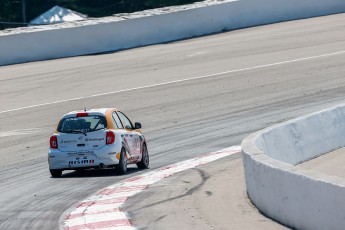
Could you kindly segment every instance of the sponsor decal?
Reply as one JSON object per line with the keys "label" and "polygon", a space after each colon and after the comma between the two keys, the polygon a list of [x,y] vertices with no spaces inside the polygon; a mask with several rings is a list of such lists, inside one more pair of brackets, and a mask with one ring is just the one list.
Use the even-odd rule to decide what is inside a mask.
{"label": "sponsor decal", "polygon": [[115,152],[112,152],[108,153],[108,155],[115,155],[117,153]]}
{"label": "sponsor decal", "polygon": [[92,141],[102,141],[106,139],[104,138],[85,138],[86,143],[87,142]]}
{"label": "sponsor decal", "polygon": [[89,154],[93,154],[95,152],[93,151],[85,151],[83,152],[71,152],[67,153],[68,156],[83,155]]}
{"label": "sponsor decal", "polygon": [[70,165],[85,164],[90,164],[94,163],[94,160],[86,160],[88,159],[84,160],[86,159],[82,160],[77,159],[73,161],[69,161],[68,165],[69,164]]}
{"label": "sponsor decal", "polygon": [[124,143],[129,153],[131,153],[131,151],[129,147],[129,145],[126,139],[127,138],[122,139],[124,140]]}
{"label": "sponsor decal", "polygon": [[133,156],[135,157],[131,157],[130,162],[131,163],[133,163],[138,162],[139,158],[139,156]]}
{"label": "sponsor decal", "polygon": [[78,141],[74,140],[65,140],[64,142],[63,138],[60,142],[60,144],[64,144],[75,143]]}

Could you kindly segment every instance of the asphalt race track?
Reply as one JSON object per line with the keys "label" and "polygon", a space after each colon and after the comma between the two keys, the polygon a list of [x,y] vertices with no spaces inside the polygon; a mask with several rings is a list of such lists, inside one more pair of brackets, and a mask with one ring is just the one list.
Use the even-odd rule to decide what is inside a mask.
{"label": "asphalt race track", "polygon": [[[295,21],[246,29],[188,40],[113,53],[47,61],[0,67],[0,223],[0,229],[59,229],[58,219],[69,207],[100,189],[124,179],[143,172],[133,167],[126,176],[118,176],[110,170],[88,171],[84,173],[65,172],[62,178],[54,179],[50,177],[47,162],[47,151],[49,138],[60,116],[69,111],[83,108],[110,107],[120,108],[134,121],[141,121],[147,139],[151,158],[151,169],[157,168],[234,145],[239,145],[245,136],[255,131],[274,124],[345,101],[345,14]],[[239,155],[224,160],[238,162]],[[230,164],[236,171],[240,164]]]}

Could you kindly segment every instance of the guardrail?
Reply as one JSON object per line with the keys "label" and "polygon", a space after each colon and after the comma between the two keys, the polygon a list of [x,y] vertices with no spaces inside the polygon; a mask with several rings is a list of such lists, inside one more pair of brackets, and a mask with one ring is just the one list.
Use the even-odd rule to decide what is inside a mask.
{"label": "guardrail", "polygon": [[162,12],[157,14],[155,9],[152,14],[148,11],[144,14],[135,16],[125,20],[115,16],[93,21],[70,23],[60,26],[49,26],[35,27],[30,30],[16,30],[8,32],[0,32],[0,65],[4,65],[66,57],[113,51],[171,41],[236,29],[272,23],[337,13],[345,12],[345,0],[256,0],[228,0],[226,1],[216,1],[198,6],[167,13]]}
{"label": "guardrail", "polygon": [[247,192],[250,199],[261,212],[285,225],[295,229],[340,229],[344,229],[345,223],[345,179],[337,177],[324,175],[314,171],[297,169],[294,165],[308,160],[341,147],[345,146],[345,104],[271,127],[253,134],[243,140],[242,149]]}

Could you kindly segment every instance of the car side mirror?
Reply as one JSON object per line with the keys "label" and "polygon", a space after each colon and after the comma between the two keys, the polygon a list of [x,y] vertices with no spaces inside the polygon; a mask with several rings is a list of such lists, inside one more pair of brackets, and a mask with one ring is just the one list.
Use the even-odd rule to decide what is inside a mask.
{"label": "car side mirror", "polygon": [[135,129],[141,129],[142,126],[141,123],[137,122],[135,124]]}

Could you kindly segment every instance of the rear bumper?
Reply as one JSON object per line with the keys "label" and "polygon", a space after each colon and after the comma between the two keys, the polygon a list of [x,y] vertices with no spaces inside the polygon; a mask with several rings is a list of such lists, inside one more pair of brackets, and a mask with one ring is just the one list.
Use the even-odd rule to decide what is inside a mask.
{"label": "rear bumper", "polygon": [[55,169],[70,170],[84,168],[97,168],[101,166],[107,167],[112,166],[119,164],[119,161],[117,157],[120,153],[121,149],[116,148],[116,145],[110,145],[98,150],[82,151],[74,151],[64,152],[57,149],[49,149],[48,154],[48,161],[50,169]]}

